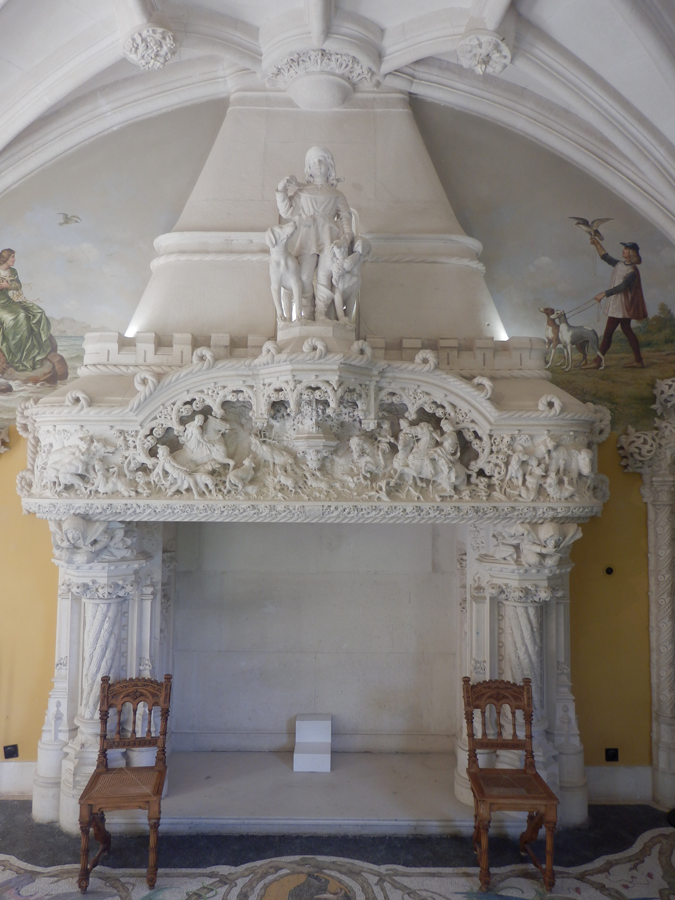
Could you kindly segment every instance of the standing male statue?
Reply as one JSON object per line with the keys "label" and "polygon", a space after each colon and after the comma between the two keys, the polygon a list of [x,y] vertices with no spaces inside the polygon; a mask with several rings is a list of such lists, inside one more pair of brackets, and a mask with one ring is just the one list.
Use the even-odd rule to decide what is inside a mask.
{"label": "standing male statue", "polygon": [[299,263],[302,288],[301,318],[311,320],[326,319],[333,299],[331,246],[349,247],[353,239],[351,211],[346,197],[335,187],[340,180],[336,176],[333,154],[325,147],[315,146],[308,150],[305,160],[305,184],[299,184],[294,175],[288,176],[281,181],[276,192],[276,201],[281,216],[297,221],[297,228],[288,242],[288,251]]}

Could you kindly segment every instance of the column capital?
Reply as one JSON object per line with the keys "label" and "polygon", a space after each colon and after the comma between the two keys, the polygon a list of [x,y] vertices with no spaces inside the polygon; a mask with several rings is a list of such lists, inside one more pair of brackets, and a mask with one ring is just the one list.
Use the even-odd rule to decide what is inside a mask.
{"label": "column capital", "polygon": [[53,520],[49,523],[55,555],[56,565],[75,565],[79,566],[98,562],[106,565],[131,559],[136,556],[136,528],[133,524],[118,522],[94,521],[76,515],[72,515],[63,520]]}
{"label": "column capital", "polygon": [[573,523],[544,522],[539,524],[517,523],[497,527],[492,531],[492,551],[480,554],[477,561],[490,575],[492,580],[520,582],[524,579],[547,582],[551,577],[568,572],[572,565],[569,559],[569,550],[572,543],[580,538],[582,534],[580,527]]}

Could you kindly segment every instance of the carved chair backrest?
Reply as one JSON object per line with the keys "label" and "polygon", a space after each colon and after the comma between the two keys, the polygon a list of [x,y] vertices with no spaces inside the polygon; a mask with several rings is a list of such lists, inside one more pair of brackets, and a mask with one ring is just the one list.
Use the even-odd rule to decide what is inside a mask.
{"label": "carved chair backrest", "polygon": [[[524,677],[522,685],[502,680],[488,680],[472,684],[469,677],[463,677],[463,695],[469,753],[468,770],[475,770],[479,769],[477,750],[512,750],[525,752],[524,770],[531,773],[536,772],[532,746],[532,730],[533,708],[531,679]],[[490,705],[495,708],[496,735],[489,736],[486,721],[487,709]],[[525,738],[519,737],[517,733],[517,717],[515,713],[519,710],[523,712],[525,731]],[[510,711],[511,736],[504,733],[502,715],[504,707]],[[474,723],[474,713],[477,709],[480,713],[481,727],[479,736],[475,736]]]}
{"label": "carved chair backrest", "polygon": [[[101,680],[100,707],[100,743],[96,769],[108,770],[107,750],[156,747],[155,770],[166,770],[166,738],[170,700],[172,675],[165,675],[163,682],[141,677],[127,679],[111,683],[110,676],[103,676]],[[122,735],[122,726],[123,708],[125,704],[131,704],[131,734]],[[142,703],[147,705],[147,727],[144,734],[137,735],[138,722],[144,719],[143,710],[138,710]],[[111,708],[117,711],[115,736],[108,736],[108,722]],[[156,733],[152,734],[153,718],[153,710],[157,706],[160,711],[160,726]]]}

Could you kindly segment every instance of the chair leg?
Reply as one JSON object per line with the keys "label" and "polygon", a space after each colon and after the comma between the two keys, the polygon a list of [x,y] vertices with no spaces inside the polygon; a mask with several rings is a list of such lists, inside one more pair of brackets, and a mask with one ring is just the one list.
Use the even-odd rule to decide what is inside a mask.
{"label": "chair leg", "polygon": [[489,887],[491,879],[488,857],[488,835],[490,824],[490,819],[479,819],[477,824],[480,834],[480,850],[478,858],[480,869],[479,877],[481,888],[485,889]]}
{"label": "chair leg", "polygon": [[478,822],[478,816],[476,813],[474,816],[474,829],[473,836],[472,840],[474,853],[476,854],[477,858],[480,858],[480,843],[481,839],[480,834],[480,828]]}
{"label": "chair leg", "polygon": [[533,858],[532,852],[528,846],[529,843],[536,841],[544,818],[542,813],[529,812],[527,818],[527,823],[526,830],[520,836],[519,842],[520,848],[520,853],[524,855],[526,852]]}
{"label": "chair leg", "polygon": [[546,865],[544,873],[544,884],[547,891],[552,891],[555,884],[555,879],[553,867],[553,857],[554,841],[555,823],[549,823],[547,822],[545,826],[546,832]]}
{"label": "chair leg", "polygon": [[91,820],[91,812],[85,813],[81,809],[80,818],[81,846],[80,873],[78,879],[78,888],[82,893],[86,893],[89,883],[89,864],[88,860],[89,854],[89,835]]}
{"label": "chair leg", "polygon": [[157,880],[158,858],[157,850],[158,844],[158,829],[160,821],[159,817],[149,818],[149,863],[147,873],[147,884],[150,889],[154,888]]}
{"label": "chair leg", "polygon": [[89,865],[90,872],[98,865],[102,856],[110,852],[111,846],[111,836],[105,827],[105,815],[103,811],[99,811],[98,813],[94,813],[92,817],[92,826],[95,840],[100,844],[99,849]]}

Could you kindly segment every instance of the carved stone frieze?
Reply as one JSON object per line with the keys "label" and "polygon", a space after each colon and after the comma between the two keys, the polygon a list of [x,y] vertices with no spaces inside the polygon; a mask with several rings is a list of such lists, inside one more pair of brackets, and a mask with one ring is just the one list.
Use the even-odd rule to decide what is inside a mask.
{"label": "carved stone frieze", "polygon": [[112,581],[80,580],[76,578],[67,578],[63,580],[64,588],[74,594],[86,599],[98,600],[119,599],[129,597],[134,593],[135,585],[133,581],[126,580]]}
{"label": "carved stone frieze", "polygon": [[514,604],[540,604],[549,601],[554,595],[554,589],[549,585],[533,583],[529,584],[515,584],[490,582],[487,587],[489,595],[503,602]]}
{"label": "carved stone frieze", "polygon": [[[419,364],[384,365],[363,355],[331,354],[317,360],[315,351],[294,355],[295,366],[279,356],[273,365],[219,366],[205,350],[187,374],[173,373],[157,384],[138,383],[140,401],[130,403],[124,425],[103,425],[94,406],[72,413],[62,422],[34,407],[26,412],[35,441],[34,465],[24,482],[26,499],[98,500],[96,518],[107,518],[101,500],[133,500],[132,509],[142,509],[144,501],[171,500],[177,520],[186,501],[233,501],[249,506],[274,501],[290,504],[325,503],[458,505],[458,510],[488,504],[520,507],[529,504],[566,505],[569,517],[590,515],[599,507],[594,447],[588,431],[595,418],[532,434],[521,428],[491,434],[484,418],[496,412],[482,391],[452,376],[431,371],[426,359]],[[68,542],[61,531],[55,538],[61,552]],[[132,428],[130,415],[141,421]]]}

